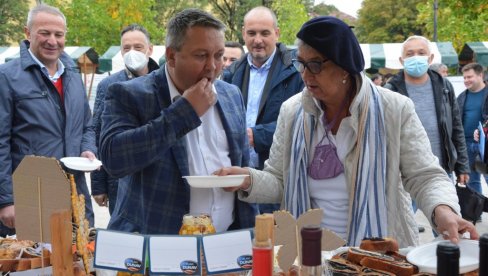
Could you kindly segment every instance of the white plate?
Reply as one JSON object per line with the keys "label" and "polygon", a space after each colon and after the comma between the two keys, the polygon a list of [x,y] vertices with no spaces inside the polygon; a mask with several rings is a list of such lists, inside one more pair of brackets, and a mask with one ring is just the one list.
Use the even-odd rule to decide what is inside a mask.
{"label": "white plate", "polygon": [[76,170],[88,172],[99,168],[102,164],[100,160],[96,159],[92,161],[91,162],[88,158],[82,157],[65,157],[60,159],[60,161],[64,163],[65,166],[71,169]]}
{"label": "white plate", "polygon": [[[411,250],[407,255],[407,260],[411,263],[419,267],[420,272],[437,273],[437,260],[436,251],[438,243],[443,241],[436,241],[434,242],[422,245]],[[459,243],[460,251],[459,270],[460,273],[464,273],[475,270],[479,267],[479,245],[478,241],[473,240],[461,239]]]}
{"label": "white plate", "polygon": [[213,188],[218,187],[222,188],[229,187],[234,187],[238,186],[242,184],[244,180],[248,175],[230,175],[226,176],[183,176],[188,182],[190,186],[197,188]]}

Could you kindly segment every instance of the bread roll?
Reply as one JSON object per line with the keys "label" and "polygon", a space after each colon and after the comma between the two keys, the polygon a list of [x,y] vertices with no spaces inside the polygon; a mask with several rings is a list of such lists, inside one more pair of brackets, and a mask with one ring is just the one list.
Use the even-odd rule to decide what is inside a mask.
{"label": "bread roll", "polygon": [[386,237],[387,238],[371,238],[363,239],[360,245],[360,249],[377,252],[383,253],[390,252],[395,252],[399,250],[399,246],[397,241],[395,239]]}
{"label": "bread roll", "polygon": [[360,262],[361,265],[367,267],[386,271],[391,272],[399,276],[410,276],[418,272],[417,267],[407,262],[392,261],[388,261],[384,259],[373,258],[369,257],[364,257]]}
{"label": "bread roll", "polygon": [[387,261],[395,261],[395,258],[381,253],[369,251],[357,248],[351,247],[348,251],[347,256],[347,260],[356,264],[360,264],[360,262],[363,258],[368,257],[379,259],[383,259]]}
{"label": "bread roll", "polygon": [[331,271],[331,275],[358,275],[360,272],[360,267],[344,259],[340,258],[334,258],[336,259],[331,259],[327,261],[326,266],[330,273]]}
{"label": "bread roll", "polygon": [[388,276],[396,276],[394,275],[396,274],[385,271],[382,271],[382,270],[365,267],[363,269],[362,267],[361,273],[358,275],[370,275],[383,276],[381,275]]}

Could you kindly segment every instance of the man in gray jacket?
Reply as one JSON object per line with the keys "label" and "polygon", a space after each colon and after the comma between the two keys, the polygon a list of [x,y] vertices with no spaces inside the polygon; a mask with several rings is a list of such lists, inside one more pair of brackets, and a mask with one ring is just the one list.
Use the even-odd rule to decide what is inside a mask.
{"label": "man in gray jacket", "polygon": [[[27,39],[20,44],[20,57],[0,66],[0,121],[3,125],[0,129],[0,218],[2,234],[13,231],[15,224],[15,213],[13,197],[12,174],[25,155],[32,155],[52,157],[58,159],[68,156],[80,156],[95,159],[96,150],[94,133],[91,124],[91,113],[81,77],[70,57],[63,52],[65,43],[66,19],[58,9],[47,5],[38,5],[29,12],[25,31]],[[86,216],[91,226],[95,223],[88,189],[83,172],[67,171],[75,175],[78,193],[86,196]]]}

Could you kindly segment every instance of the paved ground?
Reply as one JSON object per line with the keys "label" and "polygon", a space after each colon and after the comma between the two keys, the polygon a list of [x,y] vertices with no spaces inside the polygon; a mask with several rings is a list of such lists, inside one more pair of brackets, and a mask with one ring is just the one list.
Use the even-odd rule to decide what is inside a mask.
{"label": "paved ground", "polygon": [[[422,244],[427,243],[433,240],[434,238],[430,224],[425,215],[419,210],[416,214],[416,219],[418,224],[425,227],[425,232],[421,233],[420,236],[420,243]],[[479,234],[481,235],[485,233],[488,233],[488,213],[484,212],[482,215],[482,222],[476,224],[476,228],[477,228]],[[483,179],[482,182],[483,194],[488,197],[488,187]]]}
{"label": "paved ground", "polygon": [[[100,228],[106,228],[110,217],[107,207],[99,207],[96,203],[92,197],[92,203],[94,208],[95,216],[95,227]],[[420,243],[422,244],[430,242],[434,239],[431,229],[430,224],[424,214],[419,210],[416,214],[416,219],[419,225],[425,226],[425,232],[420,234]],[[480,235],[484,233],[488,233],[488,213],[483,213],[482,222],[476,224],[477,229]],[[482,185],[485,196],[488,196],[488,189],[487,185],[483,181]],[[89,177],[87,174],[87,181],[89,188]]]}

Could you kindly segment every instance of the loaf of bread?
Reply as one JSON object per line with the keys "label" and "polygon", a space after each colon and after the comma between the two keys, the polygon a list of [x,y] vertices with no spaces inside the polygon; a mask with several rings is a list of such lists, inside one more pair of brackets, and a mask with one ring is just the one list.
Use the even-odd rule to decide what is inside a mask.
{"label": "loaf of bread", "polygon": [[396,252],[399,250],[399,246],[397,241],[395,239],[386,237],[387,238],[369,238],[363,239],[360,245],[360,249],[377,252],[383,253],[390,252]]}
{"label": "loaf of bread", "polygon": [[383,270],[394,273],[395,275],[402,276],[410,276],[418,272],[417,267],[407,262],[393,261],[383,259],[368,257],[364,257],[360,262],[361,265],[365,267],[381,270]]}

